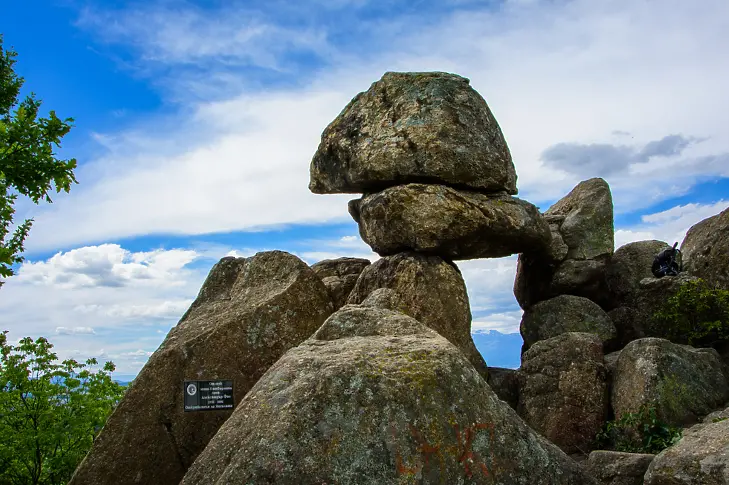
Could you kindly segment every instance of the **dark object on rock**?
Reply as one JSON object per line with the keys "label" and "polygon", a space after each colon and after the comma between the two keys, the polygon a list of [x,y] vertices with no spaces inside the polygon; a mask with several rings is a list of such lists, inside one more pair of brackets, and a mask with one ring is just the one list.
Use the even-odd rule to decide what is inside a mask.
{"label": "dark object on rock", "polygon": [[651,269],[653,274],[657,279],[665,276],[677,276],[682,270],[681,254],[679,249],[677,249],[678,243],[677,241],[673,247],[662,251],[655,257]]}
{"label": "dark object on rock", "polygon": [[485,101],[469,84],[469,80],[454,74],[439,72],[387,72],[365,92],[358,94],[323,132],[320,144],[311,162],[309,190],[318,194],[349,193],[373,193],[395,185],[411,183],[441,184],[488,193],[505,192],[515,196],[517,176],[508,147],[498,124]]}
{"label": "dark object on rock", "polygon": [[607,266],[606,275],[607,284],[614,308],[630,305],[634,302],[642,279],[653,276],[651,269],[656,254],[671,247],[666,243],[658,240],[645,240],[627,243],[616,250]]}

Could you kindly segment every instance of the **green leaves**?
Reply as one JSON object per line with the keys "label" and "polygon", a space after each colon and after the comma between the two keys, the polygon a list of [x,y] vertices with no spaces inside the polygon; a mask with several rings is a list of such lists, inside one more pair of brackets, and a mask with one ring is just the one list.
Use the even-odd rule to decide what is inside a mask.
{"label": "green leaves", "polygon": [[108,361],[101,370],[93,371],[88,367],[98,365],[94,358],[82,364],[70,358],[60,363],[50,342],[42,337],[34,341],[30,338],[23,338],[16,347],[7,342],[7,331],[0,334],[0,437],[0,484],[39,484],[56,485],[65,484],[90,448],[94,439],[123,394],[125,388],[112,381],[110,374],[115,366]]}
{"label": "green leaves", "polygon": [[60,147],[61,140],[72,128],[73,118],[62,120],[51,110],[47,118],[39,117],[41,103],[33,93],[21,101],[17,100],[24,80],[14,72],[16,52],[12,50],[3,50],[3,38],[0,34],[0,276],[8,277],[14,274],[11,265],[22,262],[23,244],[29,232],[32,223],[30,219],[23,222],[9,235],[15,212],[13,206],[18,193],[28,197],[37,204],[42,200],[51,204],[50,194],[54,189],[58,194],[62,191],[69,192],[72,184],[77,183],[73,171],[77,167],[76,159],[62,160],[56,158],[55,147]]}
{"label": "green leaves", "polygon": [[601,431],[597,434],[596,439],[597,446],[601,449],[613,449],[617,451],[633,453],[649,453],[656,454],[678,442],[682,436],[681,428],[671,426],[659,420],[657,416],[655,407],[644,405],[636,413],[624,413],[619,419],[607,422]]}

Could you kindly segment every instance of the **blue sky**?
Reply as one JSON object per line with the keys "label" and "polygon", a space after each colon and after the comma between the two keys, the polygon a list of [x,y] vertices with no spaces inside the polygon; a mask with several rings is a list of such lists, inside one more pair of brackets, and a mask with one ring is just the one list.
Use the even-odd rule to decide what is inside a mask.
{"label": "blue sky", "polygon": [[[606,0],[447,0],[441,1],[301,0],[296,2],[42,0],[5,4],[0,24],[6,45],[19,51],[17,70],[50,110],[76,119],[76,127],[66,138],[59,154],[79,159],[78,184],[46,206],[19,201],[17,218],[33,217],[36,221],[26,245],[26,261],[0,291],[0,327],[10,330],[10,338],[48,336],[62,356],[99,357],[117,362],[120,375],[134,375],[193,300],[211,265],[225,254],[246,255],[269,249],[285,249],[312,263],[325,258],[344,256],[377,257],[362,242],[345,206],[351,195],[315,195],[308,192],[308,167],[322,131],[356,93],[365,90],[386,71],[446,70],[466,76],[491,106],[509,144],[518,173],[519,196],[545,209],[581,180],[599,175],[610,181],[616,208],[616,246],[642,239],[681,240],[689,226],[729,206],[729,93],[726,89],[729,4],[724,0]],[[459,263],[468,287],[479,345],[489,365],[517,366],[520,340],[486,332],[517,333],[521,313],[512,293],[516,257]]]}

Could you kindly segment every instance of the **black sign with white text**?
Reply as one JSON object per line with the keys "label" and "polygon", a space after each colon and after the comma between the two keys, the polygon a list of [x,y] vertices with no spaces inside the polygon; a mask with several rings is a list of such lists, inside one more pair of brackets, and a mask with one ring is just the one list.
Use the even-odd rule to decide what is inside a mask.
{"label": "black sign with white text", "polygon": [[184,381],[184,411],[201,411],[224,410],[234,410],[233,387],[233,380],[206,380],[204,381]]}

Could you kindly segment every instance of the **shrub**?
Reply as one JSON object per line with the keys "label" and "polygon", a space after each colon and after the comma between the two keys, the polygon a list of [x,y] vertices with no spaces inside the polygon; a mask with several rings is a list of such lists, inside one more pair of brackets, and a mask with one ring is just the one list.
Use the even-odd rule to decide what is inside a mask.
{"label": "shrub", "polygon": [[655,407],[644,405],[636,413],[624,413],[618,420],[608,421],[603,428],[596,436],[596,443],[599,449],[610,449],[623,452],[656,454],[677,442],[682,437],[682,429],[667,424],[658,419]]}

